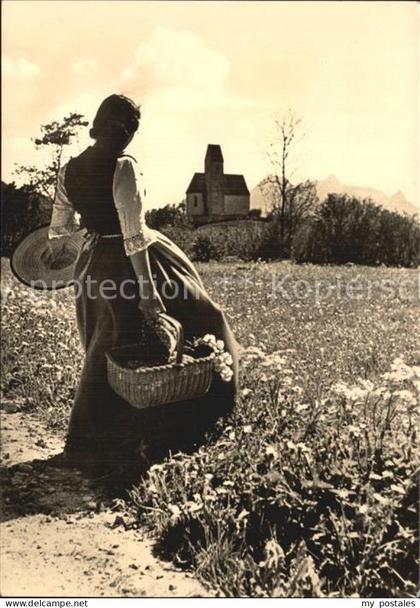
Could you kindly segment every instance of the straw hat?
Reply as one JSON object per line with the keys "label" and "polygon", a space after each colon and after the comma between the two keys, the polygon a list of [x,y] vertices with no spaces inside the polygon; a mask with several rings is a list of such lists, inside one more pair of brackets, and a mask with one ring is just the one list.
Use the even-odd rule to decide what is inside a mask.
{"label": "straw hat", "polygon": [[47,290],[58,289],[70,286],[74,280],[76,262],[85,238],[86,230],[80,230],[69,236],[61,237],[55,246],[60,248],[58,254],[53,257],[48,236],[48,225],[36,229],[24,238],[17,246],[11,257],[11,268],[13,273],[22,283],[33,288]]}

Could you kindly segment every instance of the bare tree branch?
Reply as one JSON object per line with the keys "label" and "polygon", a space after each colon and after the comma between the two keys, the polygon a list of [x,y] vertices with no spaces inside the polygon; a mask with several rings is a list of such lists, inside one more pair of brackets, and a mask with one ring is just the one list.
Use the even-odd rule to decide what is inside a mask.
{"label": "bare tree branch", "polygon": [[283,117],[276,118],[274,122],[275,128],[274,136],[267,152],[267,156],[272,167],[272,174],[262,183],[262,188],[265,198],[270,200],[272,213],[279,223],[279,229],[282,245],[285,250],[289,249],[293,234],[304,217],[310,214],[312,209],[318,202],[315,186],[310,182],[294,185],[290,182],[295,170],[290,168],[290,159],[295,148],[304,136],[302,129],[302,119],[296,113],[289,109]]}

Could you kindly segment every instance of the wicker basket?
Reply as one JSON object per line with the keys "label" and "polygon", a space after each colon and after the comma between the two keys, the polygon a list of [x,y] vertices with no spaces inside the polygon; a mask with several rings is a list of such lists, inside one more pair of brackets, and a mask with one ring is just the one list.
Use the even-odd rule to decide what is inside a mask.
{"label": "wicker basket", "polygon": [[176,358],[173,363],[147,366],[147,362],[135,368],[126,367],[128,363],[139,358],[139,345],[135,344],[113,348],[106,352],[108,381],[113,390],[120,396],[134,407],[141,409],[201,397],[209,390],[213,373],[213,354],[199,358],[183,355],[184,341],[184,333],[180,323],[167,315],[163,316],[177,328],[177,337]]}

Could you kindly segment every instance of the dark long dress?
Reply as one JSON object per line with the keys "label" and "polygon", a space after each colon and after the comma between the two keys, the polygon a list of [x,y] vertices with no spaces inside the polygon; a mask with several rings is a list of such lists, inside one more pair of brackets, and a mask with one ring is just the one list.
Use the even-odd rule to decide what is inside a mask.
{"label": "dark long dress", "polygon": [[[215,375],[210,391],[200,400],[179,402],[138,411],[115,394],[108,384],[105,353],[110,347],[137,342],[142,319],[138,306],[138,287],[134,286],[135,274],[121,237],[106,238],[106,231],[115,232],[115,205],[104,203],[103,182],[97,168],[93,182],[100,180],[102,191],[97,195],[92,181],[84,192],[89,194],[88,205],[85,196],[78,196],[78,189],[71,184],[72,175],[89,177],[90,163],[83,163],[84,172],[77,164],[69,167],[66,183],[69,198],[88,226],[89,232],[77,262],[76,275],[76,304],[78,328],[86,356],[70,419],[65,450],[71,459],[111,461],[135,457],[136,451],[148,451],[152,458],[169,450],[188,449],[203,438],[204,433],[212,428],[217,419],[229,413],[233,409],[237,385],[237,344],[221,309],[208,295],[194,266],[178,247],[163,234],[156,232],[157,240],[147,247],[153,276],[168,313],[182,323],[186,338],[211,334],[222,340],[234,359],[234,380],[225,382]],[[115,299],[103,298],[99,286],[110,279],[119,287],[123,283],[125,296],[131,290],[132,299],[122,296],[119,288],[115,290]],[[95,231],[95,207],[98,219]],[[110,181],[108,173],[103,179]]]}

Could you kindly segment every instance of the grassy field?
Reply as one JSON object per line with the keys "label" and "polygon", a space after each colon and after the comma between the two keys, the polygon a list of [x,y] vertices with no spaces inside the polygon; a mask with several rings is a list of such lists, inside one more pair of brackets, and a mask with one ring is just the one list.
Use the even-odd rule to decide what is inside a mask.
{"label": "grassy field", "polygon": [[[133,489],[122,507],[155,534],[163,551],[179,563],[194,567],[199,576],[227,595],[264,596],[414,596],[416,592],[417,516],[416,470],[418,461],[416,404],[420,371],[416,337],[418,295],[417,274],[414,270],[355,267],[324,267],[283,262],[266,264],[210,264],[199,266],[204,281],[215,300],[222,304],[240,343],[244,346],[241,393],[235,413],[219,437],[191,455],[177,454],[154,466]],[[64,430],[82,359],[74,321],[71,293],[36,294],[12,281],[7,271],[3,273],[7,298],[3,310],[3,369],[2,386],[4,403],[42,417],[51,428]]]}

